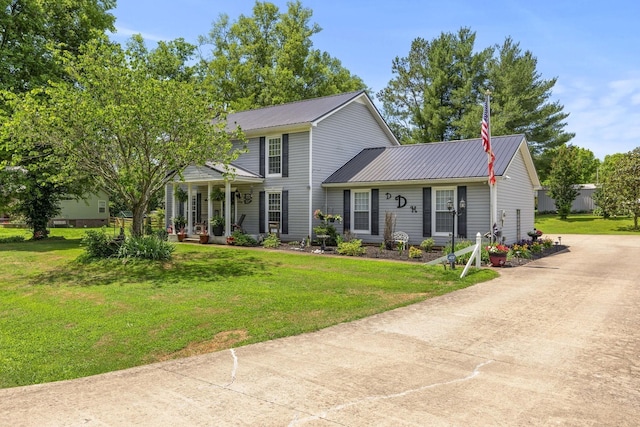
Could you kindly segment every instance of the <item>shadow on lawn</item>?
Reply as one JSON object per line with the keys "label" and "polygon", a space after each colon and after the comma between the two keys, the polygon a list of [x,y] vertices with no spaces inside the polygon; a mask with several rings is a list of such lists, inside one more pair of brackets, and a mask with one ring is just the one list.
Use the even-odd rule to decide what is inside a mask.
{"label": "shadow on lawn", "polygon": [[109,259],[83,263],[79,261],[74,262],[60,268],[38,275],[31,280],[30,285],[35,286],[100,286],[137,284],[145,282],[149,283],[154,287],[160,287],[182,283],[194,284],[219,280],[231,277],[251,276],[259,272],[264,275],[269,265],[263,260],[248,254],[224,252],[208,253],[201,252],[174,254],[174,260],[165,262],[141,260],[129,260]]}

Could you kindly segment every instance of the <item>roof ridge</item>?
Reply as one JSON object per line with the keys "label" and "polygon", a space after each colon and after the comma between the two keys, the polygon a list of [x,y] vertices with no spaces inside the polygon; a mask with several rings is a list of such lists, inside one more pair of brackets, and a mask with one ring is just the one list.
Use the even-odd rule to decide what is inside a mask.
{"label": "roof ridge", "polygon": [[338,93],[330,95],[321,96],[313,98],[303,99],[295,101],[288,102],[255,108],[245,110],[237,111],[231,114],[237,114],[241,113],[258,111],[275,108],[281,107],[287,105],[293,105],[306,102],[310,102],[322,99],[328,99],[334,97],[342,96],[346,96],[352,94],[354,95],[363,93],[366,90],[362,89],[360,90],[342,93]]}

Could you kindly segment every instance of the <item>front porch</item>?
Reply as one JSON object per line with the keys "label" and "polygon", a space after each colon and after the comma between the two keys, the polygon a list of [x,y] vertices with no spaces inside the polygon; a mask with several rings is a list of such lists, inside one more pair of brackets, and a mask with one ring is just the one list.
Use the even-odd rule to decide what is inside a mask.
{"label": "front porch", "polygon": [[254,193],[254,186],[263,182],[262,178],[250,172],[230,165],[227,170],[221,165],[209,163],[201,167],[191,166],[184,173],[184,181],[175,181],[166,186],[165,193],[165,219],[167,230],[172,240],[178,240],[177,235],[182,234],[190,238],[198,239],[201,234],[210,235],[209,242],[215,242],[226,243],[226,237],[230,236],[245,218],[252,218],[257,221],[258,212],[257,189]]}

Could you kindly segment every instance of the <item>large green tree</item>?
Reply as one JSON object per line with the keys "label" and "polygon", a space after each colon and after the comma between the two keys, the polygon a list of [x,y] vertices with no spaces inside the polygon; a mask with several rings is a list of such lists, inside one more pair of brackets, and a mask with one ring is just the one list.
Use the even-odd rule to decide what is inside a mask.
{"label": "large green tree", "polygon": [[[4,129],[12,144],[30,147],[43,141],[53,148],[51,156],[65,159],[64,166],[94,179],[96,187],[107,189],[120,200],[124,200],[133,212],[133,235],[140,235],[143,231],[143,216],[152,197],[188,165],[213,160],[228,164],[240,153],[232,148],[231,139],[242,139],[240,131],[227,129],[224,111],[212,94],[203,89],[202,85],[187,77],[190,73],[184,62],[189,45],[180,40],[161,44],[154,51],[146,51],[140,37],[133,39],[127,50],[103,38],[87,43],[77,58],[67,54],[65,60],[65,72],[71,77],[70,81],[56,82],[40,93],[30,93],[15,103],[15,113]],[[183,75],[183,79],[173,78],[177,73]]]}
{"label": "large green tree", "polygon": [[[55,52],[63,51],[70,55],[77,55],[81,46],[88,41],[107,30],[113,30],[114,16],[107,12],[115,6],[115,0],[0,0],[0,91],[4,93],[0,98],[0,123],[12,114],[11,105],[16,96],[45,87],[49,82],[69,79],[61,62],[57,61]],[[67,170],[58,157],[51,157],[51,146],[43,141],[26,146],[13,143],[5,144],[0,139],[0,180],[3,184],[3,195],[0,199],[0,209],[7,210],[13,214],[22,215],[33,229],[34,237],[46,236],[46,223],[58,210],[59,200],[70,195],[80,196],[86,189],[86,179],[72,170]],[[4,167],[13,164],[13,169]],[[67,172],[64,176],[61,171]]]}
{"label": "large green tree", "polygon": [[[420,38],[413,40],[408,56],[395,58],[391,66],[394,77],[377,96],[383,105],[386,118],[401,142],[405,144],[460,139],[466,136],[470,116],[475,125],[475,137],[479,131],[480,103],[487,78],[485,65],[493,51],[489,48],[474,54],[475,33],[467,28],[462,28],[457,34],[443,33],[437,38],[431,41]],[[474,114],[469,114],[470,108]]]}
{"label": "large green tree", "polygon": [[289,2],[287,13],[281,13],[273,3],[257,1],[254,7],[252,16],[241,15],[235,22],[230,22],[228,15],[221,15],[213,25],[209,35],[200,39],[202,74],[206,76],[208,86],[218,100],[227,104],[234,110],[243,110],[356,90],[365,88],[363,81],[343,67],[339,60],[313,47],[311,37],[322,29],[316,24],[311,22],[312,10],[303,7],[300,1]]}
{"label": "large green tree", "polygon": [[457,34],[444,33],[430,42],[420,38],[413,40],[408,57],[396,57],[392,64],[393,77],[385,88],[377,94],[383,105],[385,116],[396,134],[403,143],[431,142],[479,137],[483,101],[488,90],[491,94],[491,131],[493,135],[524,133],[531,144],[531,149],[537,160],[541,152],[561,146],[570,140],[574,135],[563,131],[567,115],[559,103],[550,101],[551,91],[556,82],[556,78],[548,80],[542,79],[537,69],[537,60],[530,51],[522,52],[518,44],[508,37],[502,45],[479,50],[475,48],[475,32],[463,27]]}
{"label": "large green tree", "polygon": [[634,219],[634,230],[639,230],[638,219],[640,216],[640,147],[634,148],[634,150],[624,154],[618,154],[611,157],[607,156],[601,171],[601,186],[598,190],[596,197],[596,202],[606,215],[613,213],[631,214]]}

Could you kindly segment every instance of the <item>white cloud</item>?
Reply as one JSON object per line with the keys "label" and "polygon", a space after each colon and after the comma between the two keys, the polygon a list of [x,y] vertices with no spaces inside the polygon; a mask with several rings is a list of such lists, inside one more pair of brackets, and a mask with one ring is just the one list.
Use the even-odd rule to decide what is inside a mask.
{"label": "white cloud", "polygon": [[170,39],[169,38],[162,36],[157,35],[134,30],[128,28],[116,26],[116,32],[112,33],[114,37],[118,37],[124,39],[129,38],[134,35],[139,34],[146,40],[156,42],[162,41]]}

